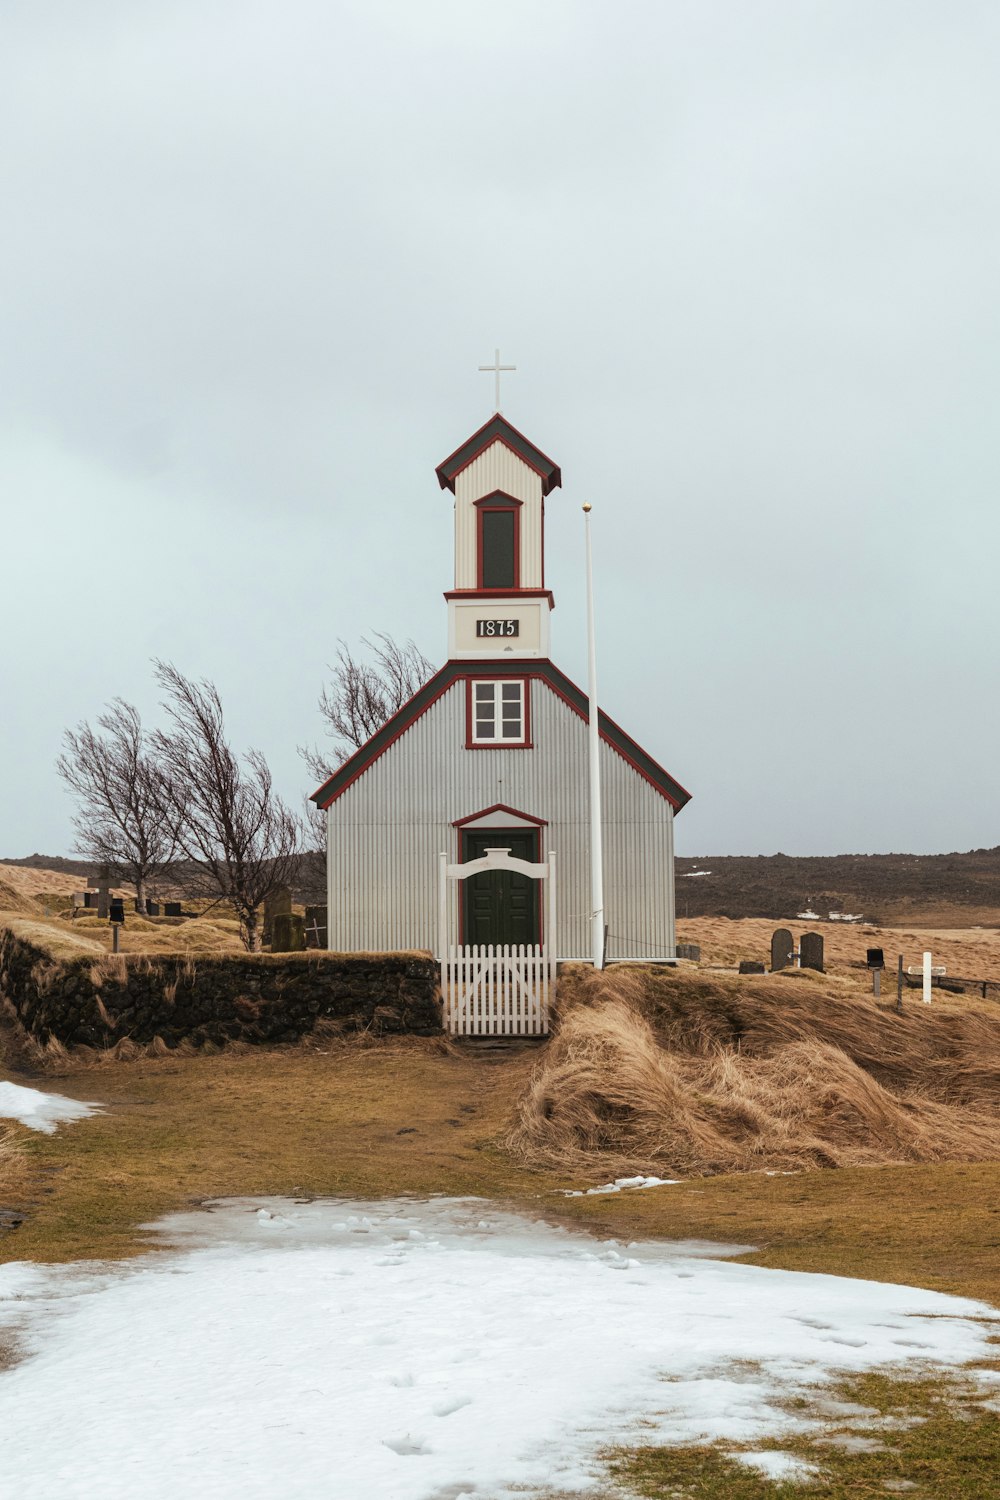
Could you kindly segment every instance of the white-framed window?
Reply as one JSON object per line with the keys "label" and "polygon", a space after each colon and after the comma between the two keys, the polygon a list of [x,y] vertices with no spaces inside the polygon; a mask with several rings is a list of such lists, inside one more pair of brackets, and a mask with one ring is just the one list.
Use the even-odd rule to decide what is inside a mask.
{"label": "white-framed window", "polygon": [[528,705],[527,684],[525,680],[505,678],[497,680],[474,679],[469,682],[469,747],[526,747],[528,743]]}

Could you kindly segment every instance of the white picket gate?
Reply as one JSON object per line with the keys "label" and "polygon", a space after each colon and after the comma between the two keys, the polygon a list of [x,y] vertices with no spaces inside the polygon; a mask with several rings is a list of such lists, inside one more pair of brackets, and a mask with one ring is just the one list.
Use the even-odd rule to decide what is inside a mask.
{"label": "white picket gate", "polygon": [[451,945],[443,965],[442,988],[446,1028],[454,1035],[547,1035],[550,978],[548,956],[543,946],[523,945]]}
{"label": "white picket gate", "polygon": [[[515,859],[508,848],[488,848],[479,859],[455,865],[442,852],[439,862],[439,937],[438,954],[441,967],[441,991],[446,1029],[456,1035],[547,1035],[549,1005],[556,983],[556,860],[553,851],[542,864]],[[459,882],[487,870],[513,871],[544,882],[547,888],[547,917],[543,945],[452,945],[448,943],[448,883]]]}

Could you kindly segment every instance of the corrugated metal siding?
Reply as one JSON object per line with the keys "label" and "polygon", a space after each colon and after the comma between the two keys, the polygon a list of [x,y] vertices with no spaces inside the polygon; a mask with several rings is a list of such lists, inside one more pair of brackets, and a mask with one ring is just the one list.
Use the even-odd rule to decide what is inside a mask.
{"label": "corrugated metal siding", "polygon": [[477,527],[475,501],[498,490],[502,491],[523,502],[521,513],[521,588],[538,588],[542,586],[542,489],[540,477],[503,443],[496,441],[455,479],[456,588],[477,588]]}
{"label": "corrugated metal siding", "polygon": [[[452,862],[458,859],[458,836],[452,822],[499,802],[548,821],[542,833],[542,856],[554,848],[558,864],[558,956],[588,957],[590,950],[589,794],[586,723],[542,682],[530,682],[534,750],[465,750],[466,684],[458,681],[328,809],[330,946],[343,951],[436,949],[438,857],[443,850]],[[601,743],[604,815],[605,899],[611,958],[670,958],[674,953],[672,808],[611,746]],[[451,933],[457,941],[457,906],[452,885]]]}

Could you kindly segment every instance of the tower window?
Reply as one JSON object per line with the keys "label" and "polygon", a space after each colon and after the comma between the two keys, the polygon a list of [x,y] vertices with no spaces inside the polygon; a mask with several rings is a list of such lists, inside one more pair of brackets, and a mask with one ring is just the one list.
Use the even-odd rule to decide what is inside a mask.
{"label": "tower window", "polygon": [[479,521],[479,574],[478,587],[484,589],[513,589],[518,587],[519,513],[514,505],[499,507],[480,507],[478,511]]}
{"label": "tower window", "polygon": [[528,703],[527,684],[524,679],[503,679],[496,681],[473,680],[469,682],[468,723],[467,748],[500,747],[528,748]]}

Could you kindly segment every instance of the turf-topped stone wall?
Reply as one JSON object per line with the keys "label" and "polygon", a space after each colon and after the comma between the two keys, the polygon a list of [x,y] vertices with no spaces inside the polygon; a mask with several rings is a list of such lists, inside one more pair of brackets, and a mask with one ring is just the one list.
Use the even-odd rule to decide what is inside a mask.
{"label": "turf-topped stone wall", "polygon": [[355,955],[317,953],[197,957],[120,955],[56,958],[5,928],[0,928],[0,990],[27,1032],[44,1045],[52,1037],[69,1046],[111,1047],[126,1038],[140,1047],[160,1039],[170,1047],[186,1041],[199,1045],[240,1041],[254,1043],[296,1042],[321,1021],[347,1032],[435,1034],[442,1030],[436,965],[429,955],[415,953]]}

